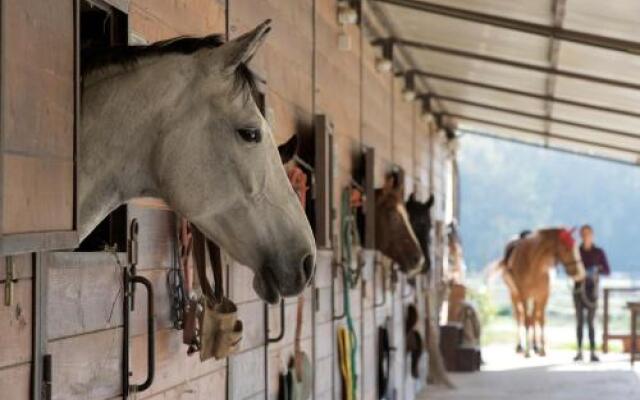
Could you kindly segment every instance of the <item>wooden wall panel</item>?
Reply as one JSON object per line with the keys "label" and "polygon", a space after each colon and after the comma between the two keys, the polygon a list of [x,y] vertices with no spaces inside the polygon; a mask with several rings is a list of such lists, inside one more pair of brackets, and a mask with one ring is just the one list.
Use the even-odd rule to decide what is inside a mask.
{"label": "wooden wall panel", "polygon": [[392,79],[392,72],[378,72],[375,68],[375,59],[378,51],[365,41],[362,48],[363,66],[362,103],[362,135],[365,143],[375,148],[376,154],[376,160],[375,183],[376,187],[382,186],[385,173],[388,167],[387,163],[392,159],[392,142],[391,138],[392,128],[392,99],[391,95]]}
{"label": "wooden wall panel", "polygon": [[54,3],[40,0],[3,1],[2,26],[3,53],[2,68],[3,83],[2,92],[2,194],[2,234],[55,231],[70,231],[74,229],[73,213],[74,201],[73,159],[75,90],[74,65],[74,1],[68,0]]}
{"label": "wooden wall panel", "polygon": [[[23,279],[29,279],[33,277],[32,259],[31,254],[27,254],[23,255],[18,255],[12,257],[14,271],[13,272],[14,279],[22,280]],[[0,282],[4,282],[6,278],[6,257],[0,257]]]}
{"label": "wooden wall panel", "polygon": [[5,234],[15,233],[38,232],[58,230],[71,230],[73,225],[73,160],[43,158],[25,155],[5,154],[2,161],[4,185],[4,193],[2,211],[4,217],[3,226]]}
{"label": "wooden wall panel", "polygon": [[[31,368],[33,356],[32,351],[33,313],[32,300],[33,294],[32,259],[30,254],[13,256],[14,276],[17,280],[14,284],[14,291],[11,306],[0,305],[0,393],[2,398],[23,400],[30,399]],[[4,298],[5,276],[6,270],[4,256],[0,262],[0,287]]]}
{"label": "wooden wall panel", "polygon": [[74,83],[74,62],[73,1],[64,1],[53,3],[40,0],[24,0],[19,2],[3,1],[3,22],[6,26],[3,35],[4,52],[9,56],[5,61],[6,102],[3,106],[6,133],[4,139],[5,151],[26,153],[34,155],[46,155],[71,159],[73,155]]}
{"label": "wooden wall panel", "polygon": [[228,394],[227,398],[230,400],[242,400],[262,395],[263,396],[266,389],[265,384],[265,374],[267,374],[264,361],[265,355],[265,347],[258,347],[251,350],[235,354],[229,359],[229,381]]}
{"label": "wooden wall panel", "polygon": [[22,364],[13,368],[6,368],[0,369],[0,387],[2,391],[3,398],[14,400],[27,400],[31,399],[31,364]]}
{"label": "wooden wall panel", "polygon": [[[48,278],[47,327],[49,340],[89,333],[94,331],[110,329],[122,326],[122,313],[121,309],[122,295],[122,273],[112,254],[99,252],[91,253],[70,252],[46,253],[43,258],[43,263],[48,269]],[[167,329],[174,325],[171,316],[171,301],[167,287],[167,268],[150,270],[139,270],[138,274],[149,279],[154,287],[154,303],[157,329]],[[134,335],[146,332],[146,297],[143,293],[135,297],[136,310],[141,311],[131,313],[131,333]],[[118,253],[122,263],[126,263],[126,253]]]}
{"label": "wooden wall panel", "polygon": [[129,12],[130,20],[130,26],[133,32],[141,36],[150,42],[166,39],[182,35],[191,35],[200,36],[217,33],[225,34],[225,9],[224,0],[131,0]]}
{"label": "wooden wall panel", "polygon": [[52,357],[53,383],[53,399],[65,400],[84,399],[104,399],[115,396],[121,393],[121,381],[120,377],[122,350],[122,328],[116,328],[52,341],[48,343],[48,351]]}
{"label": "wooden wall panel", "polygon": [[[32,324],[32,279],[20,279],[14,285],[13,301],[11,306],[0,305],[0,369],[16,365],[30,362],[32,358],[32,350],[31,346],[33,325]],[[4,288],[4,282],[0,281],[0,287]]]}
{"label": "wooden wall panel", "polygon": [[316,112],[327,114],[334,123],[336,136],[348,136],[359,140],[360,126],[360,65],[359,60],[360,54],[359,47],[360,33],[355,27],[351,26],[344,29],[352,42],[352,49],[347,51],[338,49],[338,37],[342,30],[338,25],[336,15],[337,6],[335,0],[319,0],[316,5],[317,9],[316,22],[316,74]]}
{"label": "wooden wall panel", "polygon": [[174,249],[176,230],[176,225],[177,220],[175,215],[172,211],[133,205],[129,205],[127,213],[128,223],[129,227],[132,220],[137,219],[139,227],[138,240],[138,264],[137,268],[140,270],[166,268],[172,267],[175,260]]}
{"label": "wooden wall panel", "polygon": [[[116,263],[113,255],[108,253],[62,253],[48,253],[43,256],[43,266],[47,268],[49,280],[48,284],[47,319],[47,336],[49,340],[118,327],[122,324],[121,298],[122,272]],[[126,262],[126,254],[120,253],[121,262]]]}
{"label": "wooden wall panel", "polygon": [[226,384],[227,374],[226,369],[222,368],[208,374],[190,379],[182,383],[163,392],[143,398],[151,400],[173,400],[177,399],[184,400],[226,400]]}
{"label": "wooden wall panel", "polygon": [[413,167],[415,154],[413,148],[414,102],[408,102],[403,99],[404,78],[394,78],[393,90],[394,100],[393,150],[393,161],[405,170],[405,195],[412,193],[413,176],[414,172]]}
{"label": "wooden wall panel", "polygon": [[272,19],[272,28],[267,41],[252,60],[251,68],[267,81],[267,108],[274,118],[274,134],[277,142],[282,143],[295,133],[305,134],[310,130],[312,122],[313,76],[312,72],[313,50],[313,34],[312,30],[313,2],[309,0],[298,1],[294,0],[278,1],[271,0],[257,2],[250,0],[236,0],[230,3],[229,14],[231,39],[253,28],[266,19]]}
{"label": "wooden wall panel", "polygon": [[[139,398],[150,397],[169,390],[193,379],[204,376],[209,376],[209,379],[216,379],[214,372],[226,369],[227,360],[208,360],[201,363],[198,354],[187,356],[187,346],[182,343],[182,332],[171,329],[156,330],[156,375],[153,385],[146,391],[140,394]],[[133,336],[131,343],[131,370],[133,371],[132,382],[141,382],[146,377],[147,347],[147,339],[146,334]],[[215,391],[226,391],[226,387],[218,387]]]}

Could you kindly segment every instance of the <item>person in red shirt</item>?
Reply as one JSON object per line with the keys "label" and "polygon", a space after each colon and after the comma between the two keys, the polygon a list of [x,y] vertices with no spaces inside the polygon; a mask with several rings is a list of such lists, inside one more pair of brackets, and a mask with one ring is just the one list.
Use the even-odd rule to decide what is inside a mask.
{"label": "person in red shirt", "polygon": [[585,280],[581,282],[576,282],[573,295],[576,314],[577,330],[577,338],[578,352],[574,360],[577,361],[582,360],[582,346],[585,317],[586,312],[591,355],[590,359],[593,363],[600,361],[595,352],[595,330],[594,326],[595,314],[597,309],[598,289],[598,277],[601,275],[610,275],[610,269],[605,252],[594,244],[594,233],[593,228],[589,225],[583,225],[580,230],[580,234],[582,241],[580,248],[580,254],[585,268],[586,276]]}

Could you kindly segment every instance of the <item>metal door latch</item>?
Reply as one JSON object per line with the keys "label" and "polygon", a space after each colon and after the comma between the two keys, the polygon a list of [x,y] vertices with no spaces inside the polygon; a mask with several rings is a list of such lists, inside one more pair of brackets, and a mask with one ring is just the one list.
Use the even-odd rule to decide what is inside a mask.
{"label": "metal door latch", "polygon": [[43,368],[42,391],[42,396],[43,400],[51,400],[52,396],[52,358],[51,354],[45,354],[43,357]]}
{"label": "metal door latch", "polygon": [[14,273],[13,256],[5,256],[5,265],[6,271],[4,293],[4,305],[9,306],[12,304],[13,300],[14,284],[17,283],[17,279],[15,278]]}

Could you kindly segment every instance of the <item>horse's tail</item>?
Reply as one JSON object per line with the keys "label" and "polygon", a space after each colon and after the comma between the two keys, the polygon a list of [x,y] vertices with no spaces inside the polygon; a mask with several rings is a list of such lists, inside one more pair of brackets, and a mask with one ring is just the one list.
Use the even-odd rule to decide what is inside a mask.
{"label": "horse's tail", "polygon": [[504,259],[500,259],[493,262],[488,265],[485,269],[485,279],[487,286],[491,286],[493,282],[498,276],[502,276],[505,283],[513,296],[518,293],[518,289],[509,270],[507,270],[506,265]]}
{"label": "horse's tail", "polygon": [[484,269],[484,276],[486,284],[490,286],[496,278],[504,273],[506,269],[505,263],[503,259],[499,259],[492,262],[487,265]]}

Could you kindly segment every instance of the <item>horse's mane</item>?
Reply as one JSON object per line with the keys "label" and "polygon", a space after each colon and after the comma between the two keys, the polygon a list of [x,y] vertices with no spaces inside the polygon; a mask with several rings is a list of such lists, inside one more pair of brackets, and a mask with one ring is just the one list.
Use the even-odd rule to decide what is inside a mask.
{"label": "horse's mane", "polygon": [[[520,257],[530,257],[537,260],[542,254],[549,252],[549,245],[554,242],[557,237],[557,232],[563,229],[562,227],[544,227],[536,230],[526,237],[522,239],[518,239],[516,246],[521,248],[518,255]],[[515,252],[513,252],[509,258],[513,257]],[[521,251],[527,249],[523,252]]]}
{"label": "horse's mane", "polygon": [[536,230],[534,233],[547,234],[557,233],[559,231],[566,228],[560,227],[544,227],[546,228],[541,228]]}
{"label": "horse's mane", "polygon": [[[199,50],[216,48],[221,46],[226,42],[221,34],[214,34],[202,37],[184,36],[157,42],[147,45],[103,47],[83,49],[81,62],[82,74],[84,76],[111,66],[117,66],[130,67],[147,58],[169,54],[192,54]],[[241,63],[235,71],[233,89],[235,91],[248,91],[254,96],[257,90],[256,77],[246,64]]]}

